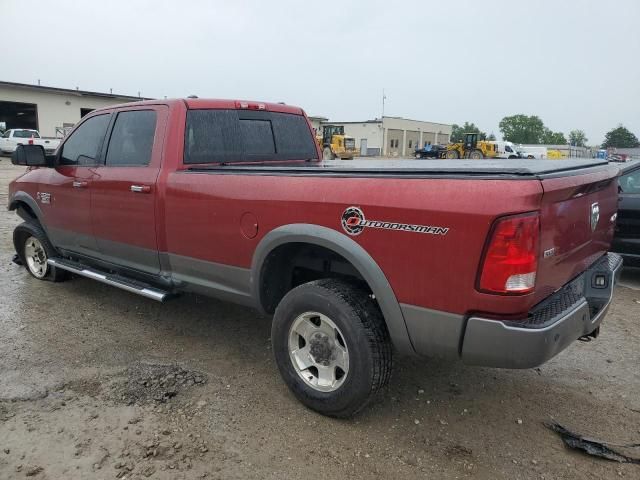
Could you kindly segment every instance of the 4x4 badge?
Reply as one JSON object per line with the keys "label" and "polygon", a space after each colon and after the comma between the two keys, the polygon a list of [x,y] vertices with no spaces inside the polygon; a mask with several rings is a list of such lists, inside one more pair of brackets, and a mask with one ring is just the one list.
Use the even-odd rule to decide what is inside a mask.
{"label": "4x4 badge", "polygon": [[346,209],[342,214],[341,223],[344,230],[350,235],[355,236],[361,234],[365,228],[372,228],[392,230],[435,235],[445,235],[449,232],[449,227],[429,226],[394,222],[373,220],[367,220],[363,212],[359,207],[351,206]]}
{"label": "4x4 badge", "polygon": [[42,192],[37,192],[37,194],[36,196],[38,200],[40,200],[41,203],[46,204],[50,204],[51,199],[51,195],[50,193]]}

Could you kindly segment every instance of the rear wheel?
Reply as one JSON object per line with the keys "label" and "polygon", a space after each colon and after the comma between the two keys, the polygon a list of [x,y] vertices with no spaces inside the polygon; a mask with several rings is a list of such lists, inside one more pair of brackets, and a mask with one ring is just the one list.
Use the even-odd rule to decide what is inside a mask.
{"label": "rear wheel", "polygon": [[65,280],[69,277],[68,272],[57,269],[48,264],[46,260],[57,256],[57,252],[48,239],[40,225],[26,221],[15,228],[13,236],[15,249],[23,264],[29,273],[34,277],[41,280],[48,280],[56,282]]}
{"label": "rear wheel", "polygon": [[456,159],[460,158],[459,156],[459,152],[456,150],[448,150],[445,155],[447,159]]}
{"label": "rear wheel", "polygon": [[470,153],[469,158],[472,159],[483,159],[484,157],[482,151],[478,150],[474,150]]}
{"label": "rear wheel", "polygon": [[333,160],[334,158],[334,156],[330,148],[329,147],[325,147],[323,150],[323,160]]}
{"label": "rear wheel", "polygon": [[364,290],[343,281],[332,279],[324,279],[303,284],[290,291],[279,304],[274,315],[271,337],[277,366],[287,386],[304,405],[323,414],[336,417],[349,417],[360,411],[389,380],[392,363],[391,345],[384,321],[377,305]]}

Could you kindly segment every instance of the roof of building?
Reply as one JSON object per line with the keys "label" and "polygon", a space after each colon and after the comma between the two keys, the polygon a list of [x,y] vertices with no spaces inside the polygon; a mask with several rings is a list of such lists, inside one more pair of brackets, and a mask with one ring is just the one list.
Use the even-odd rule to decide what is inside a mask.
{"label": "roof of building", "polygon": [[400,120],[415,122],[426,123],[437,124],[435,125],[451,126],[451,124],[445,124],[447,123],[429,121],[421,120],[409,119],[404,117],[383,115],[383,118],[393,119]]}
{"label": "roof of building", "polygon": [[324,121],[321,123],[334,124],[340,125],[349,124],[359,124],[374,123],[378,124],[383,122],[379,119],[373,119],[375,120],[354,121]]}
{"label": "roof of building", "polygon": [[153,98],[126,95],[109,93],[97,92],[75,89],[69,89],[20,83],[3,81],[0,81],[0,87],[7,87],[27,89],[56,93],[61,93],[75,95],[108,98],[132,100],[153,100]]}
{"label": "roof of building", "polygon": [[336,124],[340,125],[345,124],[364,124],[368,123],[379,124],[383,122],[383,119],[401,120],[405,121],[421,123],[427,123],[437,125],[447,126],[451,126],[450,124],[421,120],[417,120],[394,116],[389,116],[385,115],[382,119],[380,118],[376,118],[371,120],[357,121],[326,121],[322,123]]}

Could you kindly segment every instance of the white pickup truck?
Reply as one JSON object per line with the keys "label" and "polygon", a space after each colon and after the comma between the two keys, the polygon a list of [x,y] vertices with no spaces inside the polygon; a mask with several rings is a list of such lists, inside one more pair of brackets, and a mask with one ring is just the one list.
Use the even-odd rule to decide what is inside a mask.
{"label": "white pickup truck", "polygon": [[51,138],[42,138],[37,130],[25,129],[8,129],[0,137],[0,154],[10,154],[14,152],[19,144],[34,144],[43,146],[46,154],[53,154],[60,143],[61,139]]}

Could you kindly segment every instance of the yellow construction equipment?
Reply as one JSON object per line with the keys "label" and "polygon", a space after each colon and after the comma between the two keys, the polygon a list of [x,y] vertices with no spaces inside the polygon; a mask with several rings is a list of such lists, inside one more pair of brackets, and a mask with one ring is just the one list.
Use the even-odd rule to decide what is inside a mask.
{"label": "yellow construction equipment", "polygon": [[547,152],[547,158],[550,159],[562,159],[567,157],[568,156],[564,153],[558,150],[553,149],[549,149]]}
{"label": "yellow construction equipment", "polygon": [[449,159],[466,158],[472,159],[495,158],[498,154],[498,150],[496,144],[490,141],[478,140],[478,133],[466,133],[464,141],[450,144],[446,147],[445,157]]}
{"label": "yellow construction equipment", "polygon": [[355,148],[355,138],[344,135],[344,126],[338,125],[323,125],[322,135],[317,135],[316,139],[323,153],[323,160],[331,160],[336,158],[352,160],[359,152]]}

